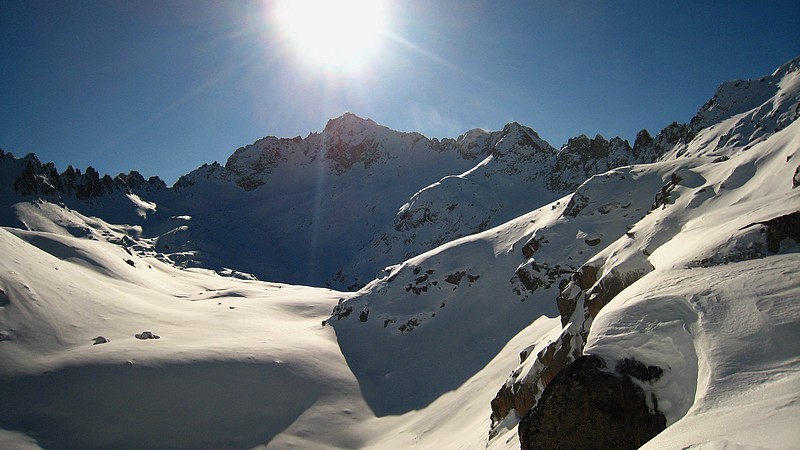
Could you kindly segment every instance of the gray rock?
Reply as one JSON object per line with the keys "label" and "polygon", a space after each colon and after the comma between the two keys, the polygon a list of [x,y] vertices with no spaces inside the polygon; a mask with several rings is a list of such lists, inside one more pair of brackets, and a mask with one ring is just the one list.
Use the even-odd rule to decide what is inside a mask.
{"label": "gray rock", "polygon": [[135,333],[135,338],[144,340],[149,339],[160,339],[160,336],[154,334],[150,331],[143,331],[142,333],[136,334]]}
{"label": "gray rock", "polygon": [[103,336],[99,336],[92,339],[94,345],[102,344],[110,342],[110,339],[108,339]]}

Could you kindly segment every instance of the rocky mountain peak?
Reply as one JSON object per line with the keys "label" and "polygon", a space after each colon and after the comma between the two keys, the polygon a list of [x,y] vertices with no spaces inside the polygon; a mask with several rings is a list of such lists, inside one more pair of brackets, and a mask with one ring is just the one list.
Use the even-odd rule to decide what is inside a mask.
{"label": "rocky mountain peak", "polygon": [[506,134],[514,132],[527,132],[535,134],[533,130],[520,124],[514,120],[513,122],[507,123],[504,127],[502,131],[503,134]]}
{"label": "rocky mountain peak", "polygon": [[352,113],[346,113],[340,117],[329,120],[323,132],[319,137],[320,141],[316,151],[324,151],[324,158],[330,161],[332,171],[340,175],[350,170],[354,165],[359,164],[366,168],[386,158],[386,151],[384,143],[389,135],[397,136],[402,134],[379,125],[371,119],[364,119]]}
{"label": "rocky mountain peak", "polygon": [[500,133],[501,137],[495,147],[501,147],[503,143],[507,146],[509,144],[519,147],[529,147],[535,150],[545,150],[555,152],[555,149],[542,139],[541,139],[536,131],[528,127],[522,125],[517,122],[512,122],[505,125],[503,129]]}
{"label": "rocky mountain peak", "polygon": [[200,180],[205,179],[226,179],[229,172],[221,165],[216,161],[210,164],[206,163],[187,174],[180,177],[172,187],[177,191],[190,187]]}
{"label": "rocky mountain peak", "polygon": [[14,178],[14,191],[21,196],[41,196],[60,201],[65,197],[74,197],[80,200],[89,200],[112,194],[117,191],[130,192],[156,191],[165,189],[166,185],[159,177],[153,176],[146,180],[138,171],[132,171],[127,174],[121,173],[113,178],[107,174],[102,175],[90,165],[82,174],[81,169],[75,169],[70,165],[60,174],[53,162],[42,163],[35,154],[30,153],[21,158],[16,158],[13,154],[0,151],[0,160]]}
{"label": "rocky mountain peak", "polygon": [[[781,118],[782,114],[777,111],[782,105],[789,108],[796,107],[797,103],[800,98],[797,80],[800,78],[800,56],[779,67],[772,75],[762,77],[755,80],[738,79],[725,82],[718,87],[713,97],[701,107],[690,123],[691,129],[695,132],[714,124],[759,107],[767,103],[771,103],[768,113],[769,117],[761,118],[763,123],[767,119],[774,121],[779,118],[784,122],[788,119],[793,120],[797,118],[797,114],[788,118]],[[776,128],[782,129],[785,123]]]}
{"label": "rocky mountain peak", "polygon": [[779,78],[779,79],[792,72],[796,72],[800,71],[800,56],[797,56],[784,64],[777,69],[773,72],[772,77]]}
{"label": "rocky mountain peak", "polygon": [[458,142],[471,142],[481,138],[484,138],[490,134],[489,132],[480,128],[473,128],[460,135],[456,140]]}
{"label": "rocky mountain peak", "polygon": [[374,127],[380,127],[377,123],[370,119],[364,119],[351,112],[347,112],[339,117],[328,120],[323,132],[328,134],[340,132],[355,132],[353,131],[363,130]]}

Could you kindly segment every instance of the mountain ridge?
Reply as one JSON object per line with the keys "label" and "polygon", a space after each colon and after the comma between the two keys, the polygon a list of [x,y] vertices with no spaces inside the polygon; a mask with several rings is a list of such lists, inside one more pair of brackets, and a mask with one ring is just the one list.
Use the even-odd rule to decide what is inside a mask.
{"label": "mountain ridge", "polygon": [[[172,259],[181,264],[218,267],[240,266],[262,278],[354,289],[362,286],[380,269],[401,259],[429,249],[448,240],[475,232],[510,218],[529,207],[521,205],[497,216],[512,200],[513,182],[506,182],[506,193],[500,196],[484,192],[483,208],[496,211],[490,217],[457,219],[447,224],[429,224],[427,228],[441,228],[403,253],[373,254],[365,257],[373,262],[366,266],[352,262],[366,258],[352,252],[389,239],[390,230],[400,230],[414,212],[397,213],[406,204],[419,204],[419,197],[444,180],[476,178],[479,171],[486,179],[513,177],[542,163],[544,155],[553,159],[558,152],[527,127],[513,121],[499,131],[470,130],[454,139],[429,139],[418,133],[397,132],[350,112],[328,122],[322,132],[291,138],[266,137],[235,151],[223,165],[216,163],[206,164],[181,177],[169,189],[157,176],[145,181],[138,172],[102,177],[91,167],[84,173],[70,168],[59,174],[52,163],[43,164],[33,155],[27,157],[26,167],[16,175],[15,192],[20,195],[45,195],[57,202],[66,202],[80,208],[81,201],[98,202],[104,196],[131,193],[159,205],[158,210],[195,218],[180,235],[186,236],[186,242],[176,245],[184,249]],[[283,218],[296,225],[281,225],[280,239],[291,241],[301,249],[309,240],[315,243],[341,241],[352,225],[343,225],[331,235],[326,235],[324,221],[333,222],[348,214],[366,221],[369,235],[362,239],[345,238],[352,249],[348,252],[341,248],[342,258],[318,269],[306,261],[283,260],[263,267],[249,245],[227,250],[219,244],[224,227],[210,217],[214,214],[197,197],[208,197],[207,204],[228,204],[240,209],[254,202],[263,205],[285,197],[292,200],[291,205],[278,205],[253,215],[243,209],[238,212],[243,222],[269,224],[269,217],[285,216],[285,210],[301,206],[307,211],[302,219]],[[547,200],[577,184],[588,173],[608,168],[626,157],[609,160],[601,167],[587,163],[585,156],[578,158],[586,165],[573,170],[568,183],[551,174],[547,186],[541,189]],[[160,231],[168,217],[157,212],[148,216],[113,217],[114,221],[125,221]],[[372,190],[375,195],[354,209],[341,203],[343,195],[351,195],[351,200]],[[567,145],[560,153],[561,166],[571,166],[565,155],[577,155],[584,151]],[[368,179],[391,179],[394,193],[375,187]],[[261,254],[285,254],[280,247],[266,245],[259,250]],[[350,185],[362,185],[361,192],[342,194]],[[498,187],[482,181],[475,189],[494,190]],[[204,248],[215,248],[217,257],[209,257]],[[535,171],[542,177],[549,169],[543,166]],[[297,228],[298,234],[286,235],[286,228]],[[402,240],[408,243],[416,238],[403,235]],[[325,208],[331,198],[340,203]],[[164,247],[157,249],[168,256],[171,252]],[[213,230],[196,235],[198,228]],[[373,218],[365,217],[362,211],[370,211]],[[385,228],[382,239],[378,233],[381,227]],[[308,247],[306,253],[310,257],[314,250]],[[241,253],[247,256],[241,261],[237,259]],[[477,194],[466,192],[462,196],[472,196]],[[335,219],[334,211],[342,211]],[[535,176],[527,174],[528,182]]]}
{"label": "mountain ridge", "polygon": [[[472,129],[453,139],[428,138],[420,134],[395,131],[349,112],[329,120],[322,132],[291,138],[266,137],[234,151],[223,166],[215,161],[180,177],[170,189],[156,176],[144,182],[138,172],[101,177],[90,167],[85,175],[68,169],[60,175],[52,164],[43,164],[32,154],[25,170],[17,175],[18,194],[47,195],[57,201],[70,203],[71,185],[85,186],[72,199],[92,202],[106,195],[132,193],[158,205],[165,214],[126,216],[115,215],[112,221],[127,221],[143,227],[145,236],[161,230],[172,215],[191,216],[194,221],[180,225],[184,230],[171,234],[170,241],[183,240],[157,250],[181,265],[223,268],[236,266],[261,278],[354,290],[362,286],[384,267],[430,249],[445,242],[495,226],[577,187],[586,177],[626,163],[653,161],[677,140],[685,139],[686,128],[675,123],[653,138],[643,129],[633,146],[618,137],[607,140],[598,134],[593,140],[582,135],[572,139],[557,151],[530,128],[513,121],[497,132]],[[206,205],[231,205],[246,227],[264,226],[277,243],[242,243],[234,248],[224,245],[226,227]],[[348,233],[358,221],[365,234],[360,240]],[[287,257],[290,248],[303,249],[306,259]],[[340,255],[333,261],[318,261],[316,253]],[[379,180],[392,185],[392,191],[374,184]],[[536,191],[522,199],[518,193],[528,189]],[[274,263],[264,260],[264,254],[278,256]],[[442,197],[462,198],[462,202],[442,201]],[[370,191],[372,199],[356,200]],[[334,242],[346,242],[347,246],[335,246]]]}

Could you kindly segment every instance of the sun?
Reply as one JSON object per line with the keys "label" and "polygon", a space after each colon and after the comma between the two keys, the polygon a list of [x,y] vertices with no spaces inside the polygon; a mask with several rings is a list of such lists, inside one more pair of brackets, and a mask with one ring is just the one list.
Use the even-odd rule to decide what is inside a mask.
{"label": "sun", "polygon": [[274,3],[274,18],[281,34],[291,45],[292,50],[305,62],[328,69],[352,69],[369,64],[377,55],[385,39],[387,23],[387,7],[385,1],[375,0],[279,0]]}

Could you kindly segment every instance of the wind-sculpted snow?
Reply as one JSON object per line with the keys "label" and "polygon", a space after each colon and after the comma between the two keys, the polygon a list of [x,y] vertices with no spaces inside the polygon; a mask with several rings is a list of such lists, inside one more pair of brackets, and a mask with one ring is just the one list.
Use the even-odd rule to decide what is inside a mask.
{"label": "wind-sculpted snow", "polygon": [[[792,190],[792,162],[797,156],[797,122],[783,133],[747,145],[748,152],[736,147],[704,153],[702,133],[687,146],[685,154],[705,154],[703,158],[668,160],[661,164],[674,165],[674,171],[657,194],[650,213],[629,230],[626,236],[613,243],[584,265],[558,299],[565,329],[561,337],[519,367],[497,395],[505,406],[516,400],[513,395],[509,401],[507,392],[524,394],[529,408],[552,376],[551,365],[564,366],[583,352],[601,354],[612,368],[615,361],[630,357],[666,371],[664,379],[652,385],[645,384],[646,391],[656,393],[659,410],[665,412],[669,425],[682,418],[700,399],[716,397],[712,381],[702,379],[702,369],[716,364],[702,360],[707,332],[697,325],[697,312],[683,300],[697,294],[675,294],[674,300],[661,299],[654,288],[654,277],[683,272],[694,281],[669,282],[663,288],[677,292],[706,292],[705,296],[714,295],[718,287],[709,288],[708,275],[686,269],[723,265],[724,278],[746,279],[750,268],[741,273],[734,266],[752,267],[746,261],[763,260],[776,251],[793,253],[798,250],[797,242],[786,229],[800,209],[800,201]],[[795,358],[787,348],[780,345],[770,350],[766,369],[749,366],[750,357],[740,356],[742,366],[734,370],[767,374]],[[583,342],[597,334],[597,345],[603,348],[603,333],[626,335],[613,352],[582,348]],[[738,294],[747,298],[771,297],[770,289],[760,285],[742,286]],[[795,273],[772,272],[776,286],[797,286],[800,282]],[[594,322],[610,309],[622,308],[626,319],[616,316],[599,326]],[[629,318],[646,323],[636,326],[642,333],[637,341],[631,340]],[[635,311],[624,299],[636,291],[643,301]],[[579,191],[573,198],[574,209],[584,210]],[[780,319],[797,325],[796,311]],[[793,296],[790,289],[774,295],[778,299],[787,299]],[[795,339],[773,329],[779,342]],[[762,353],[763,349],[741,349],[745,353]],[[770,240],[787,240],[769,249]],[[604,278],[612,282],[604,287]]]}

